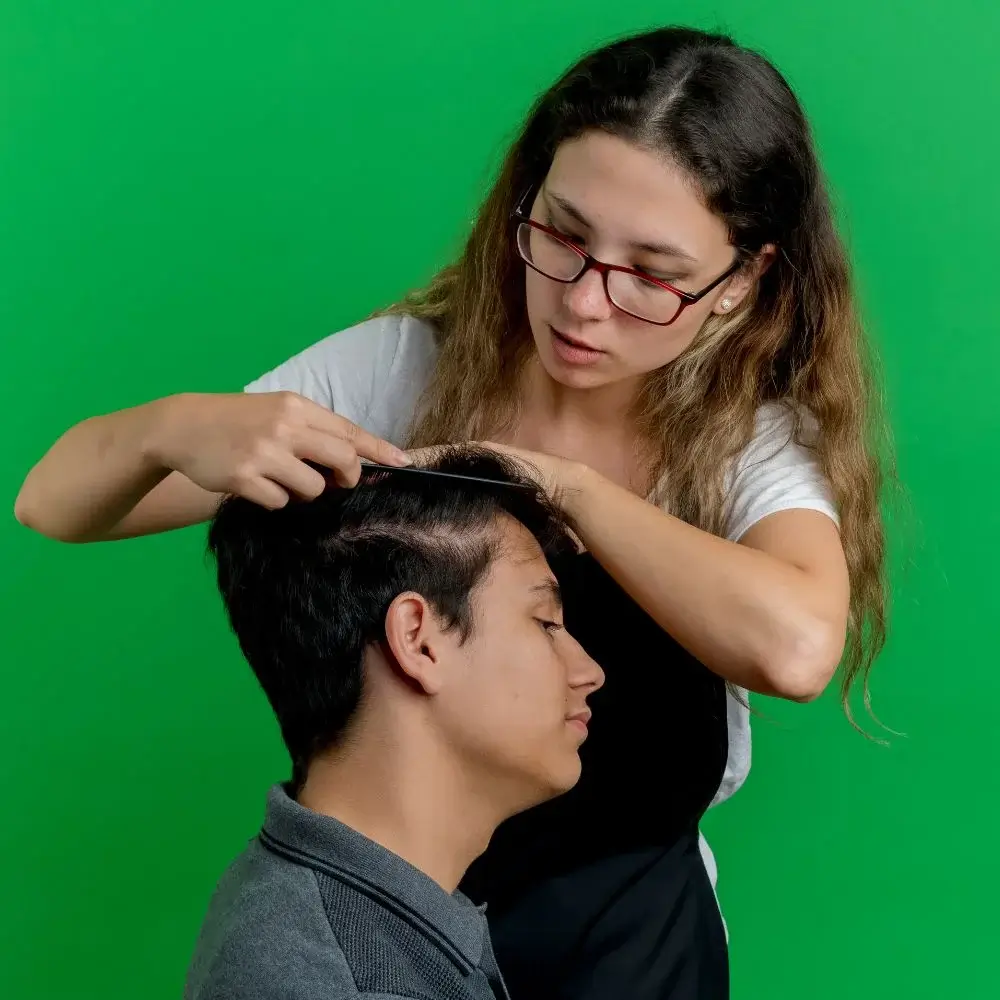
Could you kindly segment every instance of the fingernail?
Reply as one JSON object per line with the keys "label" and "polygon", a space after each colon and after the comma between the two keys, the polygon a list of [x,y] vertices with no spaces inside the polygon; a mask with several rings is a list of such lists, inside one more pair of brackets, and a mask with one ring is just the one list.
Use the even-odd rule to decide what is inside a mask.
{"label": "fingernail", "polygon": [[397,460],[401,465],[408,466],[413,464],[413,459],[405,452],[397,449],[395,452],[395,456]]}

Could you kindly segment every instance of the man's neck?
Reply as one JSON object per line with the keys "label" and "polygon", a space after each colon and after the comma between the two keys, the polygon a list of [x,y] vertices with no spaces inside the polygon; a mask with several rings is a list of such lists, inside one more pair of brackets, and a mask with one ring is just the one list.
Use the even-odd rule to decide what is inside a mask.
{"label": "man's neck", "polygon": [[300,804],[318,813],[331,816],[400,857],[433,879],[449,893],[454,892],[470,864],[485,850],[494,831],[508,813],[497,806],[494,785],[489,799],[482,792],[494,783],[470,780],[444,751],[431,746],[403,746],[401,739],[382,740],[369,731],[363,744],[314,760],[298,798]]}

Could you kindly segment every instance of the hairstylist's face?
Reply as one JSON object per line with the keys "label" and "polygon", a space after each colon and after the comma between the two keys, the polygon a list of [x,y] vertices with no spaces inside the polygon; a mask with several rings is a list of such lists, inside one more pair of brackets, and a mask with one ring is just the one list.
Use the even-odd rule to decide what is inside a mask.
{"label": "hairstylist's face", "polygon": [[587,697],[602,686],[605,674],[563,627],[562,605],[554,575],[533,536],[517,522],[506,518],[500,526],[501,538],[498,555],[472,596],[475,626],[470,638],[450,654],[447,680],[436,700],[435,712],[451,748],[477,776],[485,797],[496,796],[497,804],[510,812],[526,808],[571,788],[579,780],[581,765],[578,751],[587,734]]}
{"label": "hairstylist's face", "polygon": [[[724,222],[705,207],[692,180],[668,160],[610,135],[595,132],[562,144],[533,204],[530,217],[556,229],[601,262],[637,268],[684,291],[698,292],[730,268],[736,258]],[[542,365],[553,379],[570,387],[591,388],[643,375],[672,361],[688,347],[711,311],[723,312],[722,298],[728,298],[733,309],[749,288],[740,272],[681,313],[671,326],[659,326],[631,317],[610,304],[601,275],[590,269],[574,284],[562,284],[525,267],[528,318]],[[575,350],[564,338],[594,350]]]}

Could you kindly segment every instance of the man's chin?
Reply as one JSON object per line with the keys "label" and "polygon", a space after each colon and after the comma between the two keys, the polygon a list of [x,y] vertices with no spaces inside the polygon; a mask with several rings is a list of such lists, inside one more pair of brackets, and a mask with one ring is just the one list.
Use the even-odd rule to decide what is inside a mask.
{"label": "man's chin", "polygon": [[530,789],[519,804],[516,812],[520,813],[558,797],[570,791],[579,782],[582,772],[582,765],[578,753],[574,751],[551,763],[544,773],[535,772],[528,786]]}
{"label": "man's chin", "polygon": [[582,765],[578,754],[574,753],[559,770],[558,773],[553,773],[547,798],[551,799],[566,793],[576,786],[580,779],[582,772]]}

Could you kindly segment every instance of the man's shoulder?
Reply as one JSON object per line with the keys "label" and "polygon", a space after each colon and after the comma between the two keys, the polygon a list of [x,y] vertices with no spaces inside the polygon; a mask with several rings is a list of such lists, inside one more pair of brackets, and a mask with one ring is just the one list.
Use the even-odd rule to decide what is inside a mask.
{"label": "man's shoulder", "polygon": [[220,1000],[224,997],[238,997],[242,1000],[297,1000],[320,996],[336,999],[358,996],[354,978],[328,920],[313,871],[282,859],[254,841],[223,875],[210,902],[188,974],[184,1000]]}

